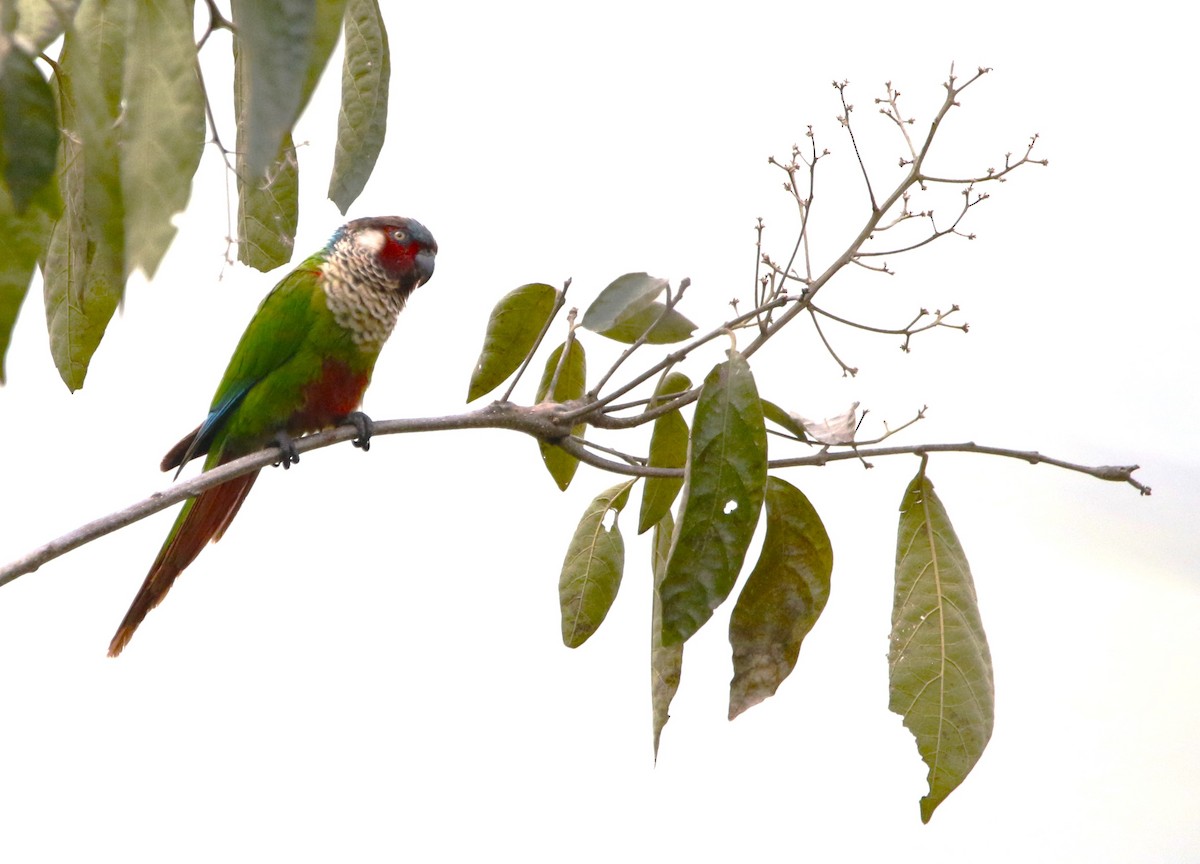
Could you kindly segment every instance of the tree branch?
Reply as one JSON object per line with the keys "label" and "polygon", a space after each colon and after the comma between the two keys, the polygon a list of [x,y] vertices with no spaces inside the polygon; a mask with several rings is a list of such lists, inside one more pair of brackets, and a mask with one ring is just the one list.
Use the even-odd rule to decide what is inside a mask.
{"label": "tree branch", "polygon": [[[588,415],[577,416],[578,403],[544,403],[530,407],[497,401],[481,409],[463,414],[414,419],[394,419],[374,422],[373,437],[420,432],[492,428],[516,431],[555,444],[588,465],[616,474],[634,477],[680,477],[684,471],[606,459],[569,433],[572,426]],[[75,549],[220,484],[279,462],[279,448],[272,447],[213,468],[112,514],[94,520],[42,546],[0,568],[0,587]],[[926,454],[934,452],[965,452],[1013,458],[1035,464],[1048,464],[1104,480],[1129,483],[1143,495],[1149,495],[1152,489],[1131,477],[1139,466],[1086,466],[1028,451],[986,446],[968,442],[959,444],[921,444],[892,447],[825,449],[813,455],[769,460],[770,469],[824,465],[831,462],[906,454]],[[358,438],[358,429],[351,423],[295,440],[295,452],[301,454]],[[692,400],[683,397],[656,407],[671,410],[675,402]],[[601,417],[601,407],[594,402],[590,409]],[[634,458],[605,448],[625,459]]]}

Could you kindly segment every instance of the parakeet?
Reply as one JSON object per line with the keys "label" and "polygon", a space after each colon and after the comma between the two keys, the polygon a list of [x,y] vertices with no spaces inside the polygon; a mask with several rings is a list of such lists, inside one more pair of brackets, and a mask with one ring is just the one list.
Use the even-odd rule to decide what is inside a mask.
{"label": "parakeet", "polygon": [[[277,444],[285,466],[297,459],[290,440],[297,436],[350,421],[360,428],[357,444],[366,450],[371,421],[358,411],[378,356],[411,292],[432,278],[438,246],[428,229],[414,220],[401,217],[373,217],[351,221],[337,231],[326,246],[283,278],[262,302],[236,348],[203,423],[172,448],[162,460],[161,470],[180,469],[188,460],[207,453],[204,470]],[[110,643],[109,656],[120,654],[147,613],[162,600],[179,574],[194,560],[207,542],[220,540],[253,485],[258,471],[209,489],[186,501],[140,589]]]}

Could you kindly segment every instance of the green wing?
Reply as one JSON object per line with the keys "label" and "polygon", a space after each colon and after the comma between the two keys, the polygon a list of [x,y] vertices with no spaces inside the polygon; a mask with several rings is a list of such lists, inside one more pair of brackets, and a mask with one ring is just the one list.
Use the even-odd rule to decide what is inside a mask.
{"label": "green wing", "polygon": [[[208,417],[200,427],[185,459],[210,451],[224,432],[248,393],[267,378],[287,366],[311,344],[311,335],[325,306],[319,284],[321,257],[315,256],[308,259],[284,278],[263,300],[238,344],[213,399]],[[264,416],[256,423],[253,418],[242,418],[244,427],[262,426],[261,434],[270,437],[270,426],[278,421],[278,416]],[[297,393],[304,382],[297,379],[296,388]]]}

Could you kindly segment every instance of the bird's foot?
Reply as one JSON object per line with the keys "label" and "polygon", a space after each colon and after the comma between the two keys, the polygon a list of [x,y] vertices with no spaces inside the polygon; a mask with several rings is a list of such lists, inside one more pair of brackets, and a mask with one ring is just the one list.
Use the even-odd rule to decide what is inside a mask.
{"label": "bird's foot", "polygon": [[300,458],[293,440],[284,431],[280,431],[275,437],[274,442],[279,449],[281,458],[279,462],[273,463],[277,466],[281,464],[286,471],[293,464],[298,464]]}
{"label": "bird's foot", "polygon": [[351,424],[356,428],[358,435],[352,442],[355,447],[360,448],[365,452],[370,449],[370,439],[373,434],[373,422],[369,416],[359,410],[347,415],[344,422]]}

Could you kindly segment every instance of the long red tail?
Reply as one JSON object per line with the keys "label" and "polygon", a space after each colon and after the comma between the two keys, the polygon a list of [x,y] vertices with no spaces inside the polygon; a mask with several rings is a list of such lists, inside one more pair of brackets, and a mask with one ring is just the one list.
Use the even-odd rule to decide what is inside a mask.
{"label": "long red tail", "polygon": [[119,655],[149,611],[161,602],[177,577],[193,561],[208,542],[219,540],[236,514],[258,475],[256,471],[205,491],[187,502],[112,640],[108,652],[111,658]]}

